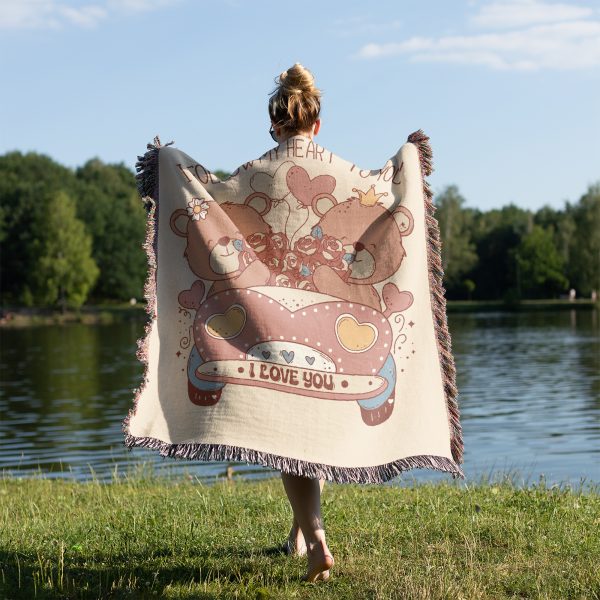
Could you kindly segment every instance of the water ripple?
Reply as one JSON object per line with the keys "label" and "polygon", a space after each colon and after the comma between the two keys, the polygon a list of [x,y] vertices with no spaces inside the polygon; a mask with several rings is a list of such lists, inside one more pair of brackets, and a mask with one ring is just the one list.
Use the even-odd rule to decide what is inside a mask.
{"label": "water ripple", "polygon": [[[472,478],[499,470],[522,473],[524,479],[535,480],[542,474],[549,482],[577,484],[581,479],[600,481],[600,343],[598,311],[583,310],[522,313],[477,313],[449,314],[449,323],[455,360],[465,447],[465,474]],[[133,390],[140,384],[143,366],[135,357],[136,342],[143,334],[143,322],[133,322],[123,325],[67,325],[4,330],[0,368],[0,468],[10,475],[61,477],[89,480],[93,477],[108,480],[117,472],[123,473],[150,465],[155,473],[185,474],[209,481],[224,473],[227,464],[165,459],[153,451],[137,448],[131,453],[124,447],[121,422],[131,407]],[[262,466],[235,463],[236,471],[252,478],[270,477],[278,473]],[[415,480],[443,478],[448,476],[423,469],[404,476]]]}

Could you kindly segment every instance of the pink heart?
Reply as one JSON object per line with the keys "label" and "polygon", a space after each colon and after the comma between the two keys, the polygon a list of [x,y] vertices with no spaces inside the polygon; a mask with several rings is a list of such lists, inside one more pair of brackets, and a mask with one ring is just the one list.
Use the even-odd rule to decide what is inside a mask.
{"label": "pink heart", "polygon": [[[343,358],[344,373],[364,374],[371,375],[373,365],[379,364],[380,356],[387,356],[392,340],[391,326],[379,311],[362,311],[359,303],[324,301],[309,305],[311,310],[301,307],[291,310],[286,304],[268,296],[257,289],[231,288],[224,293],[211,294],[196,312],[193,333],[195,343],[205,360],[218,360],[239,359],[243,348],[256,347],[258,352],[271,351],[271,362],[281,359],[280,363],[294,366],[295,351],[298,359],[296,366],[312,366],[302,350],[302,341],[307,338],[307,346],[321,352],[337,364],[337,358]],[[248,324],[261,318],[261,326],[259,335],[256,327],[244,326],[233,339],[215,335],[215,328],[210,333],[205,326],[216,316],[231,310],[235,305],[248,316]],[[359,342],[365,338],[359,334],[364,331],[367,326],[375,336],[372,344],[360,352],[350,351],[342,344],[342,340],[355,337],[358,328]],[[280,340],[283,347],[288,341],[293,348],[269,347],[269,338]],[[338,319],[345,316],[345,323],[340,332]],[[317,357],[315,363],[319,364],[322,360]]]}
{"label": "pink heart", "polygon": [[401,312],[409,308],[413,303],[414,298],[411,292],[407,291],[400,292],[394,283],[386,283],[382,290],[382,297],[385,303],[387,309],[386,314],[393,312]]}
{"label": "pink heart", "polygon": [[178,296],[179,303],[184,307],[190,309],[198,309],[201,303],[205,288],[204,284],[200,279],[194,282],[189,290],[181,291]]}
{"label": "pink heart", "polygon": [[275,176],[265,172],[256,172],[252,177],[250,181],[250,186],[255,192],[259,192],[267,194],[272,190]]}
{"label": "pink heart", "polygon": [[287,194],[283,182],[279,183],[282,178],[283,180],[283,173],[290,167],[291,161],[286,161],[277,168],[273,176],[266,172],[258,171],[250,178],[250,187],[256,192],[264,193],[274,200],[279,200],[284,198]]}
{"label": "pink heart", "polygon": [[294,166],[289,169],[287,175],[287,184],[290,191],[303,205],[307,207],[311,206],[314,198],[321,194],[331,194],[335,188],[336,184],[335,177],[328,175],[320,175],[311,180],[306,170],[299,166]]}

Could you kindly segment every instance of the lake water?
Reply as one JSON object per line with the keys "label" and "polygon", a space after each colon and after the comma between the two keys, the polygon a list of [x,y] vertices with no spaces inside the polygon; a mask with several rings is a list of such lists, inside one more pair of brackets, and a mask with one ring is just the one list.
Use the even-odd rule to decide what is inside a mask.
{"label": "lake water", "polygon": [[[536,483],[542,476],[548,484],[579,484],[600,483],[600,339],[598,310],[583,309],[534,312],[449,313],[449,326],[456,366],[465,449],[464,469],[468,482],[509,473],[517,484]],[[1,330],[0,381],[0,469],[4,475],[58,477],[88,480],[94,477],[104,481],[140,469],[163,475],[196,477],[208,483],[223,474],[228,464],[165,459],[155,452],[137,447],[131,453],[124,447],[121,423],[132,404],[133,391],[140,383],[144,366],[135,358],[136,340],[144,334],[142,320],[110,325],[82,325],[44,326]],[[264,467],[234,462],[234,470],[246,478],[278,477],[278,472]],[[427,480],[452,479],[449,475],[427,470],[412,470],[389,484]]]}

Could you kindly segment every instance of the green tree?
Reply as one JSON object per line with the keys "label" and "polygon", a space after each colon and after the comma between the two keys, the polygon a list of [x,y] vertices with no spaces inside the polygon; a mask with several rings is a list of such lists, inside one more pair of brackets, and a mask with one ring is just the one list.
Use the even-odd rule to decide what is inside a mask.
{"label": "green tree", "polygon": [[463,280],[463,286],[467,294],[467,299],[470,300],[472,299],[472,294],[476,287],[476,285],[472,280],[467,278]]}
{"label": "green tree", "polygon": [[539,225],[552,234],[553,242],[563,262],[567,279],[571,279],[570,266],[570,248],[576,231],[576,227],[572,212],[572,207],[569,202],[565,202],[565,210],[558,210],[546,205],[541,207],[534,215],[534,223]]}
{"label": "green tree", "polygon": [[[87,298],[97,301],[109,299],[126,300],[132,297],[141,298],[148,266],[143,245],[145,237],[147,216],[137,191],[134,172],[123,164],[106,164],[97,158],[91,159],[75,171],[59,164],[46,155],[34,153],[10,152],[0,157],[0,302],[30,305],[41,302],[39,283],[31,278],[39,266],[41,242],[44,238],[39,230],[47,217],[49,198],[62,190],[75,202],[77,218],[84,222],[87,231],[92,237],[92,257],[101,272]],[[214,173],[224,180],[230,174],[219,170]],[[50,290],[48,297],[54,297]]]}
{"label": "green tree", "polygon": [[580,295],[589,296],[592,289],[600,292],[600,182],[590,185],[586,192],[572,209],[572,215],[575,226],[575,232],[571,240],[569,252],[570,256],[569,265],[569,272],[572,284]]}
{"label": "green tree", "polygon": [[2,247],[0,254],[0,294],[4,302],[30,304],[33,300],[28,278],[37,265],[38,257],[34,245],[35,235],[32,229],[32,223],[41,220],[45,211],[44,197],[63,189],[76,198],[77,190],[77,183],[71,170],[57,163],[47,156],[35,153],[10,152],[0,157],[0,204],[2,213],[0,228],[0,240]]}
{"label": "green tree", "polygon": [[565,291],[570,282],[564,275],[564,262],[554,243],[552,233],[538,225],[534,225],[531,231],[524,236],[518,246],[510,252],[515,256],[518,267],[518,288],[520,295],[532,298],[554,296],[557,292]]}
{"label": "green tree", "polygon": [[122,164],[108,165],[97,159],[92,159],[76,170],[76,177],[81,186],[78,208],[78,215],[86,224],[93,237],[93,255],[102,273],[90,295],[97,299],[110,299],[127,300],[132,297],[141,298],[143,294],[143,285],[147,270],[146,256],[143,248],[146,224],[146,213],[135,185],[135,178],[131,170]]}
{"label": "green tree", "polygon": [[475,295],[477,299],[497,299],[516,295],[518,286],[517,281],[517,267],[514,253],[510,251],[516,248],[525,234],[530,230],[533,224],[531,213],[511,203],[504,207],[476,214],[473,223],[473,236],[479,261],[469,278],[476,284]]}
{"label": "green tree", "polygon": [[39,213],[33,226],[36,236],[32,244],[38,259],[35,267],[28,278],[29,287],[36,302],[46,305],[59,304],[63,310],[68,306],[79,307],[85,302],[90,289],[99,275],[99,270],[91,255],[92,245],[91,236],[86,232],[85,224],[76,217],[76,208],[74,200],[63,191],[51,194],[43,212]]}
{"label": "green tree", "polygon": [[435,216],[438,221],[442,246],[442,265],[444,272],[444,285],[447,290],[447,297],[465,295],[464,276],[472,270],[477,263],[477,255],[471,237],[471,227],[474,216],[473,211],[464,209],[465,200],[459,193],[457,186],[452,185],[446,187],[444,191],[434,198],[434,203],[436,207]]}

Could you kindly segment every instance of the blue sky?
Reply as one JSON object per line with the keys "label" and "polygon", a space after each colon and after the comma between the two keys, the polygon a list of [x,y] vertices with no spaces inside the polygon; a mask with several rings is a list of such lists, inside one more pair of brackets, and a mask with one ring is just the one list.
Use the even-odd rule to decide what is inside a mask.
{"label": "blue sky", "polygon": [[455,183],[470,206],[485,210],[513,203],[535,210],[545,204],[562,209],[565,200],[575,202],[600,175],[600,5],[597,1],[511,0],[350,1],[194,0],[0,0],[0,154],[13,149],[42,152],[71,167],[96,156],[107,162],[124,162],[131,167],[155,134],[175,144],[210,169],[230,170],[272,148],[266,104],[276,76],[297,61],[311,69],[322,92],[322,128],[317,138],[321,145],[364,168],[379,168],[420,127],[431,137],[435,170],[429,179],[435,193]]}

